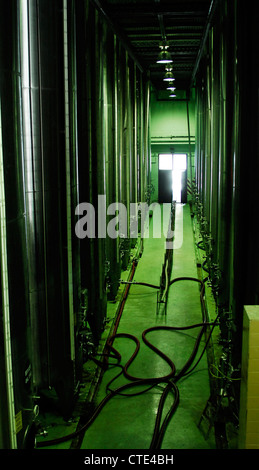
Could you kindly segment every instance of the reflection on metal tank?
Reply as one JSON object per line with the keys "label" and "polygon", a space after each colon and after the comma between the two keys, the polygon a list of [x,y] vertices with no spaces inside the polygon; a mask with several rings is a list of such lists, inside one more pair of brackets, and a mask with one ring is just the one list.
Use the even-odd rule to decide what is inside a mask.
{"label": "reflection on metal tank", "polygon": [[[258,255],[254,213],[258,204],[258,193],[255,189],[258,176],[258,159],[255,154],[258,150],[258,133],[256,129],[258,121],[258,104],[255,99],[258,89],[257,73],[253,73],[256,69],[256,54],[245,47],[243,38],[248,37],[251,44],[259,44],[255,37],[257,14],[254,8],[251,13],[245,12],[240,3],[223,1],[218,3],[215,20],[209,33],[204,56],[201,60],[196,80],[196,195],[196,206],[201,232],[206,250],[206,258],[210,280],[220,314],[221,333],[226,345],[227,355],[236,367],[240,361],[240,344],[242,332],[243,305],[248,304],[258,304],[259,297],[258,288]],[[248,68],[252,73],[247,73]]]}
{"label": "reflection on metal tank", "polygon": [[[72,255],[72,244],[67,223],[71,210],[71,198],[76,194],[77,184],[74,180],[72,192],[70,188],[73,168],[68,173],[68,161],[70,154],[67,141],[71,138],[65,131],[65,125],[69,125],[69,109],[65,107],[65,100],[69,98],[65,85],[66,64],[65,60],[67,51],[63,48],[66,18],[61,15],[56,2],[24,2],[22,12],[21,46],[23,113],[25,144],[24,150],[26,163],[25,180],[26,201],[29,207],[28,232],[28,242],[30,297],[30,306],[34,355],[33,365],[35,386],[40,389],[54,387],[58,395],[62,412],[66,415],[70,415],[73,404],[75,385],[74,304],[74,297]],[[73,275],[78,279],[77,270]],[[74,162],[77,155],[73,154]],[[65,7],[63,13],[67,15]]]}
{"label": "reflection on metal tank", "polygon": [[88,293],[88,303],[87,320],[91,328],[94,342],[97,343],[103,330],[106,313],[107,294],[106,289],[105,262],[106,258],[105,247],[106,242],[105,238],[98,238],[98,195],[105,196],[105,160],[103,136],[103,86],[102,77],[104,61],[104,53],[101,48],[102,26],[99,15],[89,2],[76,2],[77,59],[78,75],[77,89],[78,93],[78,141],[79,167],[79,199],[82,203],[86,202],[92,204],[93,208],[96,208],[94,228],[95,228],[96,238],[84,238],[80,242],[81,285]]}
{"label": "reflection on metal tank", "polygon": [[26,221],[29,216],[24,195],[24,180],[25,164],[23,150],[21,103],[21,76],[19,50],[19,33],[20,29],[19,20],[20,10],[16,2],[12,1],[6,6],[6,2],[0,2],[0,178],[0,216],[1,220],[0,235],[1,239],[0,260],[1,273],[0,342],[0,373],[1,377],[0,394],[1,409],[0,414],[0,447],[13,449],[29,447],[31,443],[30,438],[34,419],[32,397],[32,352],[30,340],[31,331],[29,314],[27,245]]}
{"label": "reflection on metal tank", "polygon": [[[105,162],[105,169],[106,205],[107,209],[111,204],[113,205],[118,202],[118,184],[119,180],[118,163],[118,116],[117,112],[118,94],[117,76],[118,72],[117,55],[117,40],[110,30],[107,30],[104,39],[103,49],[105,47],[105,54],[104,58],[105,64],[105,73],[103,82],[104,102],[103,116],[104,124],[104,140]],[[121,265],[119,237],[113,238],[108,236],[106,240],[106,275],[108,290],[108,300],[114,300],[118,290],[121,271]],[[107,228],[116,215],[113,210],[111,214],[107,214]]]}
{"label": "reflection on metal tank", "polygon": [[[113,301],[117,295],[121,270],[129,267],[131,251],[140,237],[137,212],[134,221],[130,216],[130,204],[148,201],[150,157],[149,115],[150,81],[138,68],[102,15],[90,1],[62,0],[40,2],[36,0],[11,0],[6,9],[6,2],[0,1],[0,46],[0,156],[1,264],[0,359],[1,380],[0,447],[10,448],[34,446],[35,419],[42,397],[55,403],[65,419],[71,416],[81,378],[85,352],[92,340],[97,347],[106,323],[107,297]],[[108,238],[106,232],[98,233],[102,229],[100,209],[104,211],[114,202],[126,204],[128,218],[127,230],[116,238]],[[96,237],[76,238],[75,227],[79,217],[76,211],[78,203],[88,202],[96,209],[93,224]],[[130,238],[130,224],[133,220],[137,229],[134,240]],[[103,208],[98,207],[100,195],[105,202]]]}

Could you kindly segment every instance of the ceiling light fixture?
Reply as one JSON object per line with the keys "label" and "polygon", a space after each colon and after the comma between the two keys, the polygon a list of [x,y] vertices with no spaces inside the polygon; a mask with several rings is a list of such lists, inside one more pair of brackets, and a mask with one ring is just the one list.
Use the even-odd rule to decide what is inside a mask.
{"label": "ceiling light fixture", "polygon": [[171,82],[175,80],[174,75],[173,77],[172,66],[171,68],[167,67],[166,70],[166,72],[163,80],[166,81],[167,81]]}
{"label": "ceiling light fixture", "polygon": [[159,56],[157,62],[158,63],[162,64],[171,63],[173,62],[170,54],[167,50],[162,50],[159,54]]}
{"label": "ceiling light fixture", "polygon": [[168,47],[169,47],[165,40],[163,42],[159,44],[159,46],[161,50],[158,57],[157,62],[163,64],[172,63],[173,61],[169,52],[168,51]]}
{"label": "ceiling light fixture", "polygon": [[166,90],[173,91],[171,92],[175,91],[176,87],[170,86],[166,88],[168,89]]}

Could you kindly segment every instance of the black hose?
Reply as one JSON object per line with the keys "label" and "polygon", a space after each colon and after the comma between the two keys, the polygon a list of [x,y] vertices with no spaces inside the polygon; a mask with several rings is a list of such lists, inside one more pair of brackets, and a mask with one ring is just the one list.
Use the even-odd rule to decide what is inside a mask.
{"label": "black hose", "polygon": [[95,420],[103,408],[110,399],[118,393],[123,391],[134,386],[142,385],[146,383],[149,384],[153,379],[142,379],[132,383],[132,382],[125,384],[114,390],[104,397],[104,398],[100,403],[95,410],[93,414],[89,419],[86,424],[85,424],[78,430],[72,433],[62,437],[51,440],[38,442],[36,448],[48,447],[62,443],[75,438],[83,432],[85,433],[86,431]]}
{"label": "black hose", "polygon": [[[192,364],[197,353],[202,336],[206,327],[212,324],[206,321],[206,306],[204,300],[204,296],[205,286],[204,282],[196,278],[188,277],[180,277],[174,279],[170,282],[169,286],[178,281],[187,280],[195,281],[201,285],[200,296],[203,318],[203,322],[194,325],[181,327],[157,326],[146,329],[142,334],[142,338],[144,343],[167,362],[171,369],[170,373],[162,377],[142,378],[136,377],[129,374],[128,369],[139,352],[140,345],[139,341],[135,336],[124,333],[117,334],[116,332],[107,340],[106,349],[113,353],[113,356],[118,360],[118,364],[114,365],[122,368],[121,372],[114,378],[109,383],[106,387],[106,391],[110,384],[123,373],[126,378],[133,381],[129,383],[110,391],[97,407],[94,412],[85,425],[78,430],[66,436],[48,441],[42,441],[37,443],[37,447],[43,447],[52,446],[74,438],[87,430],[97,417],[108,401],[117,394],[123,394],[124,391],[133,386],[138,386],[147,384],[151,385],[145,390],[136,394],[144,393],[160,383],[165,383],[167,384],[163,391],[158,408],[154,430],[152,439],[150,449],[158,449],[161,445],[165,431],[179,403],[179,391],[175,383],[185,375]],[[176,370],[173,361],[149,341],[147,340],[146,336],[149,332],[162,329],[167,330],[186,330],[198,327],[202,327],[196,339],[192,353],[180,372],[176,376]],[[137,344],[134,352],[124,367],[120,365],[121,355],[113,346],[114,338],[125,337],[132,339]],[[174,392],[174,400],[161,426],[162,413],[166,398],[170,392]],[[126,289],[126,294],[123,299],[123,306],[127,297],[128,289]],[[209,340],[208,338],[202,355],[203,355]],[[116,322],[115,331],[117,330],[118,322]],[[196,367],[202,356],[201,356],[199,360],[193,368]],[[131,287],[129,282],[127,288]],[[120,309],[120,316],[123,310]],[[128,394],[129,397],[135,394]],[[104,354],[105,358],[109,354]]]}
{"label": "black hose", "polygon": [[[204,282],[196,278],[184,277],[179,277],[181,278],[176,278],[171,281],[170,285],[178,281],[187,280],[191,280],[197,282],[201,285],[200,298],[201,302],[203,319],[203,323],[201,323],[201,329],[196,339],[194,348],[191,355],[181,370],[167,386],[162,395],[159,405],[158,409],[156,422],[152,440],[151,442],[150,449],[156,449],[160,448],[163,438],[166,429],[178,405],[179,401],[179,393],[178,389],[175,384],[187,371],[193,362],[198,350],[200,342],[207,324],[206,321],[207,316],[205,312],[206,310],[206,306],[204,300],[205,286]],[[161,419],[163,406],[164,406],[165,399],[168,393],[173,382],[175,389],[175,399],[173,404],[166,416],[161,427],[159,427]],[[183,327],[182,329],[188,329],[188,327]],[[147,330],[150,331],[155,328],[151,328]],[[165,327],[165,329],[170,329],[170,327]]]}
{"label": "black hose", "polygon": [[[171,372],[166,376],[157,378],[155,377],[152,379],[155,383],[158,379],[160,383],[169,379],[174,376],[175,372],[175,366],[171,359],[167,356],[160,350],[147,340],[145,336],[145,332],[143,332],[142,337],[143,340],[146,345],[167,362],[171,369]],[[132,339],[136,344],[136,348],[134,352],[124,367],[124,373],[125,377],[132,381],[141,380],[141,378],[135,377],[128,373],[128,369],[137,355],[139,350],[140,346],[139,340],[134,336],[129,334],[120,333],[111,338],[111,342],[113,342],[114,338],[118,338],[123,337]],[[116,351],[114,347],[112,347],[112,351]]]}
{"label": "black hose", "polygon": [[204,251],[206,251],[205,247],[200,245],[203,244],[203,240],[202,240],[198,242],[197,245],[198,248]]}
{"label": "black hose", "polygon": [[196,368],[203,356],[206,350],[212,335],[213,331],[215,327],[218,323],[217,323],[219,315],[219,313],[214,321],[215,322],[213,322],[209,324],[213,326],[212,327],[209,334],[204,346],[203,349],[202,353],[201,353],[199,358],[195,364],[192,368],[193,369],[187,370],[189,371],[185,373],[181,376],[185,376],[191,374],[195,368]]}
{"label": "black hose", "polygon": [[[178,406],[179,402],[179,392],[178,388],[174,382],[170,381],[164,390],[162,395],[160,401],[157,413],[155,426],[152,439],[150,446],[150,449],[159,449],[161,446],[165,431],[170,421]],[[173,389],[175,396],[174,401],[167,414],[165,418],[161,427],[160,426],[161,419],[162,415],[163,407],[168,394]]]}
{"label": "black hose", "polygon": [[160,286],[155,285],[148,283],[144,282],[130,281],[120,281],[121,285],[122,284],[139,285],[148,287],[156,289],[160,289]]}
{"label": "black hose", "polygon": [[209,271],[208,267],[205,267],[205,266],[207,263],[207,259],[205,259],[205,260],[202,264],[202,268],[205,272],[209,273]]}

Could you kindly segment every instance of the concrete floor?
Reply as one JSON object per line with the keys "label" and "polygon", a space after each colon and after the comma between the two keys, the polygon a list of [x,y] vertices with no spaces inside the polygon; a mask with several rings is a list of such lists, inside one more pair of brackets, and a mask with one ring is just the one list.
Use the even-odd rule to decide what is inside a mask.
{"label": "concrete floor", "polygon": [[[139,378],[161,377],[169,374],[171,370],[167,362],[143,343],[141,334],[145,329],[156,326],[186,326],[202,322],[199,286],[195,281],[179,281],[170,286],[168,299],[167,314],[157,314],[157,289],[139,285],[131,285],[117,331],[120,336],[125,333],[136,336],[140,343],[139,353],[127,371],[132,375]],[[161,383],[150,390],[136,396],[138,392],[146,390],[147,385],[134,386],[124,391],[134,396],[115,395],[105,405],[94,421],[84,434],[80,432],[80,439],[69,439],[45,447],[53,449],[150,449],[159,401],[166,383]],[[177,409],[167,427],[159,449],[216,449],[213,428],[207,438],[208,423],[203,419],[201,428],[198,425],[210,394],[209,376],[206,353],[191,374],[183,377],[177,383],[180,398]],[[87,361],[85,365],[86,381],[80,396],[80,402],[71,420],[67,423],[56,413],[52,411],[44,413],[40,416],[41,422],[48,435],[37,439],[38,443],[71,435],[84,424],[80,418],[80,406],[85,410],[84,403],[88,403],[90,395],[95,397],[90,408],[95,409],[106,395],[106,386],[122,369],[114,365],[118,362],[113,358],[109,358],[109,367],[103,376],[97,391],[94,383],[96,367],[93,361]],[[171,280],[182,276],[197,278],[197,267],[192,222],[189,205],[177,205],[176,218],[176,235],[173,256],[173,267]],[[148,333],[148,340],[173,360],[177,373],[183,366],[192,352],[199,328],[181,331],[158,330]],[[165,251],[165,238],[144,238],[144,252],[137,265],[133,281],[159,285]],[[125,365],[135,350],[136,344],[131,338],[116,337],[112,345],[121,353],[120,365]],[[117,302],[109,302],[107,315],[111,318],[101,340],[100,351],[103,349],[115,318],[121,296],[125,286],[120,286]],[[163,421],[174,400],[174,393],[169,393],[166,399],[162,416]],[[112,390],[131,382],[121,374],[110,386]],[[203,337],[196,357],[199,358],[206,339]],[[128,280],[129,271],[121,274],[123,279]],[[153,218],[149,220],[152,227]]]}
{"label": "concrete floor", "polygon": [[[140,342],[139,353],[129,369],[129,373],[137,378],[160,377],[166,375],[170,372],[169,366],[164,360],[145,345],[141,339],[142,332],[146,329],[157,325],[176,326],[191,325],[202,321],[198,283],[191,281],[179,281],[170,287],[168,301],[167,315],[156,315],[157,290],[143,286],[131,285],[117,332],[121,334],[126,333],[136,336]],[[85,434],[81,444],[81,449],[149,449],[153,433],[159,400],[165,384],[161,384],[145,393],[132,397],[116,395],[107,403]],[[216,448],[213,429],[206,440],[198,424],[210,394],[207,360],[205,354],[195,370],[188,376],[181,378],[177,384],[180,396],[179,405],[167,428],[160,449],[211,449]],[[183,276],[197,278],[197,273],[191,217],[189,205],[177,205],[176,245],[173,255],[173,269],[171,279]],[[192,352],[198,331],[198,328],[184,331],[158,330],[149,333],[148,339],[173,360],[177,372],[182,368]],[[164,257],[165,239],[150,238],[144,240],[144,251],[135,271],[134,280],[159,285]],[[124,366],[136,347],[131,338],[117,337],[112,345],[121,353],[121,364]],[[107,383],[121,371],[117,367],[110,367],[104,374],[96,399],[97,404],[105,397]],[[122,374],[111,385],[112,390],[129,382]],[[169,394],[166,400],[163,416],[164,417],[172,404],[174,395]],[[125,392],[134,394],[147,387],[142,385],[141,387],[133,387]],[[197,359],[203,347],[205,339],[203,338],[198,352]],[[112,358],[109,363],[117,363]]]}

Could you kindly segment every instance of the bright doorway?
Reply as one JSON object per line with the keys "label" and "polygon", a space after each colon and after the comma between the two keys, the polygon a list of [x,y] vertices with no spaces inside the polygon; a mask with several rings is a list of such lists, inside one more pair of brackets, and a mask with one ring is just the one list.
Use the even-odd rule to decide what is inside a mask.
{"label": "bright doorway", "polygon": [[175,201],[180,203],[182,202],[186,202],[187,178],[187,154],[182,153],[175,153],[173,154],[159,154],[159,192],[160,196],[159,198],[160,202],[163,202],[164,194],[167,193],[167,202],[170,197],[168,194],[171,194],[171,198]]}

